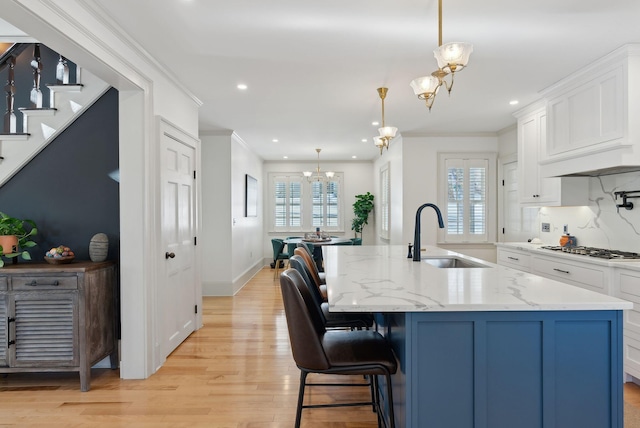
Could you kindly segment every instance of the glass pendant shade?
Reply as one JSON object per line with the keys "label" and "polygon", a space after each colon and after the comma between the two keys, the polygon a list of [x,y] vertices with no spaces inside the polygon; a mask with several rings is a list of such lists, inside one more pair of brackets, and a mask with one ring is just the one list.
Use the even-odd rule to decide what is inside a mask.
{"label": "glass pendant shade", "polygon": [[373,139],[374,145],[379,148],[383,147],[384,145],[384,139],[379,136],[374,136]]}
{"label": "glass pendant shade", "polygon": [[417,78],[411,81],[410,85],[413,90],[415,95],[417,95],[419,99],[425,99],[433,97],[437,92],[439,88],[441,83],[439,79],[432,75]]}
{"label": "glass pendant shade", "polygon": [[391,139],[395,137],[397,132],[397,127],[386,126],[378,129],[380,137]]}
{"label": "glass pendant shade", "polygon": [[333,171],[327,171],[325,174],[327,178],[333,178],[335,174]]}
{"label": "glass pendant shade", "polygon": [[437,61],[439,69],[449,72],[456,72],[462,70],[468,64],[469,58],[473,50],[473,45],[465,42],[450,42],[452,43],[447,43],[440,46],[434,51],[434,55]]}
{"label": "glass pendant shade", "polygon": [[303,175],[308,178],[312,176],[312,172],[310,171],[305,171],[304,170]]}

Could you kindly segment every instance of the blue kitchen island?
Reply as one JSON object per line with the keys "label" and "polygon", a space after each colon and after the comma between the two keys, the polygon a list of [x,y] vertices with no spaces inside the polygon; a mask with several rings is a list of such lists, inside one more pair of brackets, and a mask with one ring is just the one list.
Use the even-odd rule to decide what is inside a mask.
{"label": "blue kitchen island", "polygon": [[633,307],[629,302],[429,246],[418,263],[406,257],[406,248],[398,246],[325,247],[324,256],[330,310],[341,312],[375,312],[379,330],[391,342],[399,361],[399,371],[393,378],[394,407],[397,427],[478,428],[623,428],[622,310]]}

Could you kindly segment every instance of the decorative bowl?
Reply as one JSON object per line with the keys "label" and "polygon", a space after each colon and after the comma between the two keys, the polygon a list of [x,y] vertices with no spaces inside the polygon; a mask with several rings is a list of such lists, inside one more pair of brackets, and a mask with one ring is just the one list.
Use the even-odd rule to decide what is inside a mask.
{"label": "decorative bowl", "polygon": [[62,264],[71,263],[75,258],[75,256],[69,256],[65,257],[56,258],[48,257],[44,257],[45,261],[50,264]]}

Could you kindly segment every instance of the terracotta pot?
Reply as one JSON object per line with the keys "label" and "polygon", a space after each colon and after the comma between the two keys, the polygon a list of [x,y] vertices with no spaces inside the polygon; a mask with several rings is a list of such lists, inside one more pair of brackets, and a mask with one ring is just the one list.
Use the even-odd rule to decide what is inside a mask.
{"label": "terracotta pot", "polygon": [[16,235],[0,235],[0,245],[2,248],[1,254],[10,254],[18,252],[18,239]]}

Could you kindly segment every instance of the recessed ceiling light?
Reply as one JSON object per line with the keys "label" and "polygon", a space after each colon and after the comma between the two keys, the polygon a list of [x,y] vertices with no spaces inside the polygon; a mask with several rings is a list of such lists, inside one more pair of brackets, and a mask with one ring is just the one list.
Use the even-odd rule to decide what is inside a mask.
{"label": "recessed ceiling light", "polygon": [[357,157],[358,156],[354,155],[353,154],[352,159],[356,159]]}
{"label": "recessed ceiling light", "polygon": [[283,156],[284,159],[288,159],[288,156],[284,155],[286,156]]}
{"label": "recessed ceiling light", "polygon": [[245,90],[249,87],[245,84],[238,84],[237,87],[240,90]]}
{"label": "recessed ceiling light", "polygon": [[279,140],[274,138],[273,140],[272,138],[272,142],[274,143],[277,143]]}
{"label": "recessed ceiling light", "polygon": [[379,122],[377,121],[373,121],[372,124],[374,126],[378,126],[379,124]]}
{"label": "recessed ceiling light", "polygon": [[520,102],[517,100],[512,100],[508,103],[511,105],[516,105]]}
{"label": "recessed ceiling light", "polygon": [[364,143],[366,143],[368,140],[369,139],[363,138],[361,141]]}

